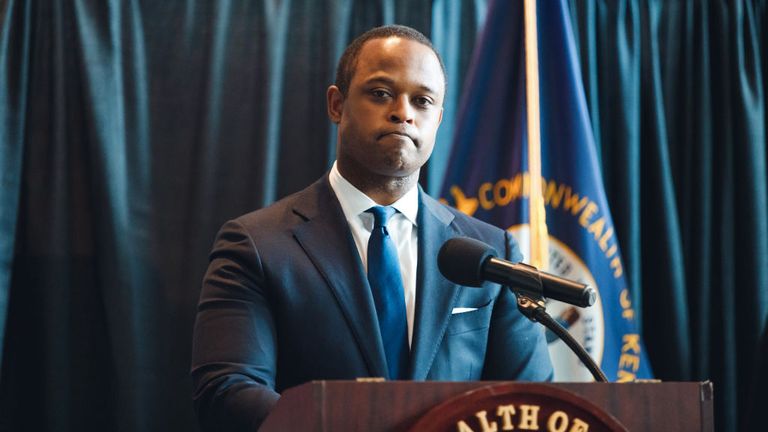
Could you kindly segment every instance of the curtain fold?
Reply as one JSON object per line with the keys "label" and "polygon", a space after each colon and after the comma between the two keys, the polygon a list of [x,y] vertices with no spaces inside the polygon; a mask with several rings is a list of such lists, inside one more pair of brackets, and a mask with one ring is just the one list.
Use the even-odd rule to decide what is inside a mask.
{"label": "curtain fold", "polygon": [[[0,349],[4,346],[10,287],[11,268],[13,264],[21,186],[21,175],[25,136],[30,43],[31,33],[30,24],[31,4],[10,0],[0,6],[0,226],[3,230],[0,234]],[[2,356],[0,356],[0,372],[2,369]]]}
{"label": "curtain fold", "polygon": [[[336,61],[349,40],[375,25],[394,22],[410,25],[430,36],[445,59],[448,77],[445,113],[435,152],[420,182],[435,194],[442,184],[452,140],[453,123],[476,36],[485,19],[487,0],[384,0],[371,2],[298,0],[149,2],[137,0],[50,2],[7,0],[0,3],[0,343],[0,430],[195,430],[188,374],[192,324],[207,254],[216,231],[225,220],[266,205],[304,187],[326,171],[335,157],[336,130],[326,118],[325,89],[334,79]],[[570,0],[589,109],[610,204],[637,313],[641,316],[648,353],[657,376],[666,380],[714,380],[717,430],[740,430],[748,424],[741,411],[756,406],[754,377],[768,367],[758,349],[768,313],[768,178],[766,88],[768,77],[768,0],[704,0]]]}
{"label": "curtain fold", "polygon": [[471,61],[475,42],[483,25],[488,5],[486,0],[463,1],[449,0],[436,0],[432,9],[431,38],[437,50],[441,53],[447,74],[447,86],[444,101],[444,113],[435,144],[435,150],[426,167],[421,174],[422,184],[427,186],[427,192],[433,196],[439,196],[442,183],[448,164],[454,137],[455,120],[462,95],[463,83]]}

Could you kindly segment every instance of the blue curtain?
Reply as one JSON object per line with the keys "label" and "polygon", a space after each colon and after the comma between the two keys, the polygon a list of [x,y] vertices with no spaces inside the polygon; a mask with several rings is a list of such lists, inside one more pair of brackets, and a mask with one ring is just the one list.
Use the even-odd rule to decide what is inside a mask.
{"label": "blue curtain", "polygon": [[604,178],[637,309],[642,320],[644,337],[656,377],[666,380],[714,380],[717,430],[747,430],[749,397],[756,375],[765,374],[768,357],[756,363],[758,342],[768,316],[768,184],[766,168],[766,90],[768,83],[768,1],[650,0],[606,0],[583,2],[572,0],[571,11],[581,51],[581,63],[593,128],[600,148]]}
{"label": "blue curtain", "polygon": [[[484,19],[487,1],[436,0],[320,1],[313,0],[207,1],[72,0],[68,2],[0,0],[0,185],[0,430],[195,430],[188,375],[191,329],[201,280],[213,235],[224,221],[297,191],[324,173],[335,156],[335,131],[326,117],[325,92],[342,49],[356,34],[383,23],[408,24],[431,36],[446,61],[449,85],[444,120],[433,159],[421,179],[426,189],[438,194],[450,149],[453,119],[477,33]],[[768,313],[768,194],[766,190],[766,76],[768,69],[768,22],[766,1],[571,1],[592,123],[598,140],[607,190],[654,371],[663,379],[714,379],[718,427],[737,431],[738,413],[750,407],[751,377],[758,369],[758,338]]]}
{"label": "blue curtain", "polygon": [[[335,132],[326,115],[325,90],[333,81],[337,59],[352,37],[381,23],[403,23],[431,35],[433,22],[447,61],[452,105],[459,98],[462,79],[484,12],[484,1],[380,1],[376,2],[299,0],[231,1],[32,1],[0,0],[0,331],[3,354],[0,388],[0,430],[105,430],[138,431],[195,429],[188,375],[192,325],[201,281],[214,234],[225,220],[268,204],[307,185],[326,172],[335,156]],[[422,177],[427,188],[437,175],[430,171]]]}

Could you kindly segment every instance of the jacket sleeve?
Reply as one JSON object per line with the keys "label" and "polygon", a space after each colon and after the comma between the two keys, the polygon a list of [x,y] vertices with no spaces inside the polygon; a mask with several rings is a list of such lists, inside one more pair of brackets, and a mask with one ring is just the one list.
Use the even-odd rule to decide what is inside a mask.
{"label": "jacket sleeve", "polygon": [[259,254],[252,239],[242,225],[233,220],[225,224],[218,233],[210,258],[210,263],[203,282],[194,328],[191,373],[194,390],[194,406],[203,430],[231,431],[242,430],[255,431],[279,399],[279,394],[274,391],[276,367],[276,333],[269,295]]}

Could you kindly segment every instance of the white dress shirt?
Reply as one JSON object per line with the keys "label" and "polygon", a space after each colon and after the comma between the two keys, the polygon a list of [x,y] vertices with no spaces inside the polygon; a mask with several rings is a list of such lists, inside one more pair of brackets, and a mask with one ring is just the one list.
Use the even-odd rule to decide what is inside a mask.
{"label": "white dress shirt", "polygon": [[[387,230],[397,249],[403,283],[407,322],[409,346],[412,340],[415,304],[416,279],[418,248],[417,226],[418,202],[418,189],[415,185],[402,197],[392,205],[397,211],[387,223]],[[351,231],[364,268],[367,274],[367,247],[373,226],[373,215],[365,212],[370,208],[379,205],[341,176],[335,161],[329,176],[329,182],[340,204]]]}

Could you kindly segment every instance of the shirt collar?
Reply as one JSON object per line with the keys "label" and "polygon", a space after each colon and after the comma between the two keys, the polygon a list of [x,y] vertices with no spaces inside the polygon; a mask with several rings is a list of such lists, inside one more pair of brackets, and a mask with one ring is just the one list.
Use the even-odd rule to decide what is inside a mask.
{"label": "shirt collar", "polygon": [[[347,220],[356,218],[370,208],[379,205],[353,185],[342,176],[338,170],[336,161],[333,166],[329,175],[329,182],[337,197]],[[402,214],[415,226],[417,225],[418,205],[418,187],[414,186],[404,195],[398,200],[391,205]]]}

